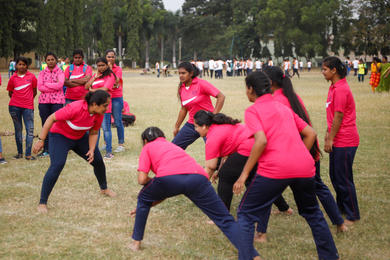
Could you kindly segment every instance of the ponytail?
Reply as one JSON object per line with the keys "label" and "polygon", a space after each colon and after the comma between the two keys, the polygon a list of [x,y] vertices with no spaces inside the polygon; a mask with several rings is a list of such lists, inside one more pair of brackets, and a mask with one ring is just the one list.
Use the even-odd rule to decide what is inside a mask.
{"label": "ponytail", "polygon": [[231,117],[224,115],[226,114],[220,113],[214,114],[211,112],[203,110],[199,110],[194,116],[195,123],[200,126],[210,126],[214,124],[220,125],[225,124],[235,125],[241,122],[240,120],[231,118]]}
{"label": "ponytail", "polygon": [[337,73],[340,77],[342,79],[346,77],[347,73],[347,69],[344,63],[342,63],[340,59],[338,57],[332,56],[328,56],[330,57],[326,57],[323,61],[323,65],[329,68],[330,69],[336,68]]}
{"label": "ponytail", "polygon": [[107,102],[107,101],[110,97],[110,94],[107,92],[103,90],[97,90],[94,92],[88,92],[85,97],[85,101],[87,102],[88,106],[93,105],[94,103],[99,106]]}
{"label": "ponytail", "polygon": [[[263,69],[263,70],[268,76],[274,84],[281,88],[284,95],[288,100],[292,110],[303,120],[308,124],[311,125],[311,121],[307,112],[301,103],[293,88],[292,82],[289,77],[284,76],[284,74],[280,67],[273,66],[269,66]],[[312,157],[316,159],[316,158],[321,152],[319,149],[318,141],[317,138],[314,144],[310,151]]]}

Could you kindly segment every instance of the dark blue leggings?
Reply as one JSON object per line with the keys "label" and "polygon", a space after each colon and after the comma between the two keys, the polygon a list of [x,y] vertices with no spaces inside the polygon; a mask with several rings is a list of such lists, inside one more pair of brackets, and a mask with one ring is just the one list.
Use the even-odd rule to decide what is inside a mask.
{"label": "dark blue leggings", "polygon": [[193,124],[186,122],[172,141],[172,143],[173,143],[185,150],[188,146],[197,140],[200,136],[198,132],[195,131],[194,124]]}
{"label": "dark blue leggings", "polygon": [[197,174],[181,174],[154,178],[148,183],[144,187],[139,193],[134,228],[132,238],[137,241],[141,241],[143,238],[148,215],[153,202],[160,201],[167,198],[182,194],[186,196],[208,216],[220,229],[237,249],[239,249],[239,255],[240,259],[250,259],[259,254],[254,248],[248,255],[241,255],[241,232],[238,225],[221,200],[216,193],[210,182],[205,176]]}
{"label": "dark blue leggings", "polygon": [[299,214],[305,218],[311,229],[317,249],[319,259],[338,259],[339,257],[333,238],[326,221],[319,207],[315,193],[315,183],[314,178],[270,179],[256,174],[249,186],[242,199],[238,211],[238,221],[240,225],[243,238],[243,254],[247,254],[254,251],[253,241],[254,231],[254,223],[261,219],[268,221],[272,204],[277,197],[289,186],[292,190],[298,209]]}
{"label": "dark blue leggings", "polygon": [[[73,150],[78,155],[86,160],[87,158],[86,154],[89,149],[89,137],[86,133],[81,139],[77,140],[73,140],[66,137],[60,134],[56,133],[50,133],[49,144],[50,164],[49,168],[46,173],[43,180],[41,192],[40,204],[47,204],[47,200],[66,162],[67,156],[69,150]],[[91,164],[94,169],[94,173],[98,181],[99,185],[102,190],[107,189],[106,174],[105,165],[103,161],[102,157],[98,148],[96,148],[94,154],[94,159]]]}

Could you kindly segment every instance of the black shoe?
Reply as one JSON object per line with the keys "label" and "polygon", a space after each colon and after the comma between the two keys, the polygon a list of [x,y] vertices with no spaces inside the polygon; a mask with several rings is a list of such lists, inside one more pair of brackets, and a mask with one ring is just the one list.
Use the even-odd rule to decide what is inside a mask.
{"label": "black shoe", "polygon": [[31,157],[27,157],[24,159],[29,160],[36,160],[36,158],[32,156]]}
{"label": "black shoe", "polygon": [[13,155],[13,159],[19,159],[23,158],[23,154],[18,154],[14,156]]}

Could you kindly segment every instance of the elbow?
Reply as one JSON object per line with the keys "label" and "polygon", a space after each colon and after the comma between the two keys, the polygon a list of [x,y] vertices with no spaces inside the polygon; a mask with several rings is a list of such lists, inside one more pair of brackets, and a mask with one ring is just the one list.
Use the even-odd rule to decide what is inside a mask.
{"label": "elbow", "polygon": [[138,184],[140,185],[144,185],[148,182],[148,178],[147,178],[141,177],[143,178],[138,178]]}

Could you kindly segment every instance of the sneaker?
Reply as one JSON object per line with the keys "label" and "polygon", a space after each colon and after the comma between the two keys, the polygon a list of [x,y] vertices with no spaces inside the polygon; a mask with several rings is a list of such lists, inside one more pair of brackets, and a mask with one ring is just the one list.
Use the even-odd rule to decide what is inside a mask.
{"label": "sneaker", "polygon": [[41,158],[49,156],[49,153],[47,152],[43,152],[39,154],[36,156],[39,158]]}
{"label": "sneaker", "polygon": [[105,154],[104,159],[111,159],[115,156],[111,153],[106,153],[106,156]]}
{"label": "sneaker", "polygon": [[114,153],[118,153],[123,152],[125,151],[125,147],[123,146],[118,146],[114,151]]}
{"label": "sneaker", "polygon": [[32,160],[30,161],[35,160],[37,159],[33,156],[29,157],[25,157],[26,160]]}
{"label": "sneaker", "polygon": [[13,159],[19,159],[23,158],[23,155],[22,154],[18,154],[14,156],[13,155]]}
{"label": "sneaker", "polygon": [[4,158],[0,158],[0,164],[6,164],[7,162]]}

